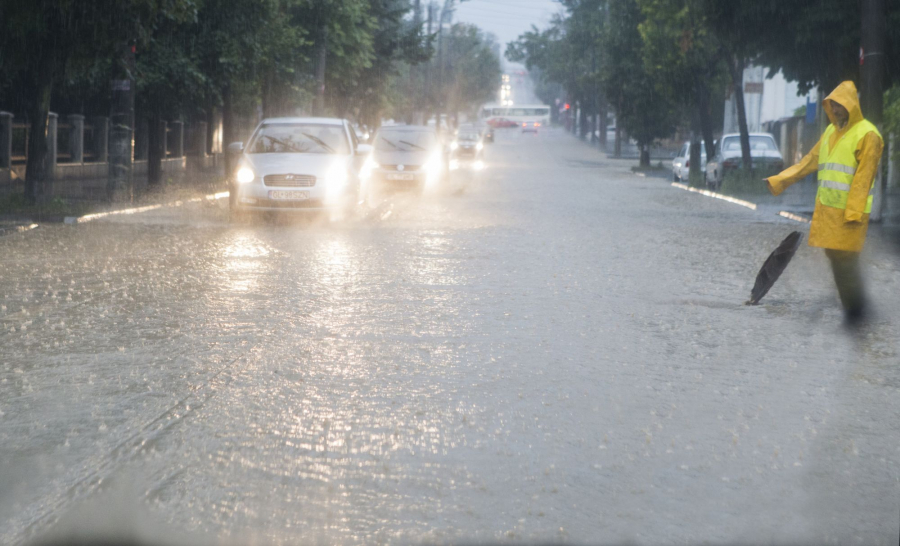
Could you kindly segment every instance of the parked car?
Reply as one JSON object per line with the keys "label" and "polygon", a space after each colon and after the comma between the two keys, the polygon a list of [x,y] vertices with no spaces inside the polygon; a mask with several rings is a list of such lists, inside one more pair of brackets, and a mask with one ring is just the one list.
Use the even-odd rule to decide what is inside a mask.
{"label": "parked car", "polygon": [[245,147],[240,141],[228,145],[228,152],[235,155],[237,167],[229,178],[231,210],[280,211],[285,210],[320,211],[356,203],[358,197],[360,160],[371,152],[371,146],[359,143],[351,125],[346,120],[330,118],[266,118],[257,127]]}
{"label": "parked car", "polygon": [[446,171],[446,161],[441,141],[434,127],[396,125],[380,128],[373,139],[374,150],[363,166],[361,174],[365,192],[382,189],[406,189],[422,191],[439,183]]}
{"label": "parked car", "polygon": [[[742,153],[739,133],[725,134],[717,143],[715,156],[706,164],[705,177],[708,186],[712,189],[717,189],[721,187],[726,172],[738,169],[742,162]],[[767,133],[752,133],[749,135],[752,160],[755,168],[774,171],[783,169],[784,163],[782,156],[772,135]]]}
{"label": "parked car", "polygon": [[[677,182],[688,179],[690,168],[690,142],[685,142],[682,148],[673,160],[672,166],[673,170],[673,180]],[[701,158],[700,171],[705,172],[707,160],[705,144],[701,141]]]}

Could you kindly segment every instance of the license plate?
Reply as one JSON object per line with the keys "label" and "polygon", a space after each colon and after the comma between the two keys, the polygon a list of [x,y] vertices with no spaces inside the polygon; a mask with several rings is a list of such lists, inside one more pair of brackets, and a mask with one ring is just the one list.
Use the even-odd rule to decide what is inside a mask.
{"label": "license plate", "polygon": [[273,200],[305,200],[309,198],[309,191],[283,190],[269,190],[269,198]]}
{"label": "license plate", "polygon": [[410,173],[390,173],[386,175],[386,180],[390,180],[411,181],[414,180],[414,174]]}

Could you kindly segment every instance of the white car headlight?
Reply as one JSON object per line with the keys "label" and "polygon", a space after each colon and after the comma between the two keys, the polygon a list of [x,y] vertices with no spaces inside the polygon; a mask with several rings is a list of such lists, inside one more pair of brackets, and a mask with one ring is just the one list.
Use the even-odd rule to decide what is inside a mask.
{"label": "white car headlight", "polygon": [[328,172],[328,183],[333,186],[343,187],[346,183],[348,177],[346,168],[342,165],[336,165]]}
{"label": "white car headlight", "polygon": [[253,181],[255,177],[253,170],[248,167],[244,166],[239,169],[236,174],[236,179],[239,183],[244,184],[248,183]]}
{"label": "white car headlight", "polygon": [[480,143],[477,143],[476,148],[478,151],[482,150],[484,146],[482,142],[478,142]]}
{"label": "white car headlight", "polygon": [[365,180],[371,177],[373,170],[380,168],[379,164],[373,160],[371,156],[369,156],[364,163],[362,168],[360,172],[360,177]]}
{"label": "white car headlight", "polygon": [[458,142],[455,141],[450,144],[450,148],[451,150],[455,150],[458,149],[459,145]]}
{"label": "white car headlight", "polygon": [[439,179],[442,173],[442,158],[440,154],[434,154],[427,162],[425,166],[427,177],[427,183],[434,183]]}
{"label": "white car headlight", "polygon": [[337,162],[327,171],[325,180],[326,186],[326,190],[328,198],[336,198],[344,189],[348,180],[348,174],[346,166],[342,162]]}

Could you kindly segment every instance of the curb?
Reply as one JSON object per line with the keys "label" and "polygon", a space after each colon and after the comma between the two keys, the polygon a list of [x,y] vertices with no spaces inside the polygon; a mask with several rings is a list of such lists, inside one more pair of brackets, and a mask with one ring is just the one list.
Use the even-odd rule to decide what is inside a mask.
{"label": "curb", "polygon": [[136,214],[162,208],[172,208],[181,206],[188,203],[193,203],[200,202],[204,200],[212,201],[224,198],[229,196],[229,192],[225,191],[185,200],[180,200],[168,203],[142,206],[89,214],[78,217],[71,216],[63,218],[64,223],[72,225],[84,223],[114,215],[125,215]]}
{"label": "curb", "polygon": [[4,227],[0,227],[0,236],[8,235],[14,233],[23,233],[34,229],[40,226],[36,223],[32,223],[30,224],[26,224],[14,226]]}
{"label": "curb", "polygon": [[[672,182],[670,186],[680,189],[700,194],[709,197],[721,200],[747,208],[756,211],[758,207],[755,203],[735,198],[715,192],[691,187],[684,184]],[[784,218],[801,223],[810,223],[810,220],[802,216],[785,211],[779,211],[777,215]]]}

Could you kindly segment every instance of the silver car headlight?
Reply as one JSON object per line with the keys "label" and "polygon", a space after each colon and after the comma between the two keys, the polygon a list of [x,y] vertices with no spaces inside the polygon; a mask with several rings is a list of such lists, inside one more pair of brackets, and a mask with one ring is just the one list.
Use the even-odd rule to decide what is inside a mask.
{"label": "silver car headlight", "polygon": [[255,179],[255,173],[248,167],[244,166],[239,168],[236,174],[236,180],[241,184],[245,184],[251,182]]}

